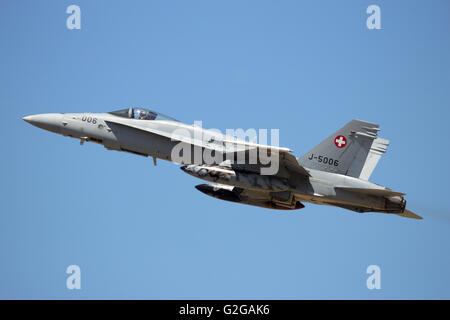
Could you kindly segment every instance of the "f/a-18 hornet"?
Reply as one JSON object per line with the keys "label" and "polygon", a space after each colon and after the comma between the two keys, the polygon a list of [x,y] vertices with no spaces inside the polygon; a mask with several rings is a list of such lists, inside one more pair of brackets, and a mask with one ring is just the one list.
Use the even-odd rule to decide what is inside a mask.
{"label": "f/a-18 hornet", "polygon": [[216,130],[207,130],[197,125],[188,125],[157,112],[141,108],[127,108],[122,110],[106,113],[57,113],[26,116],[22,119],[35,126],[52,132],[79,139],[81,144],[88,142],[102,144],[105,148],[153,157],[155,166],[157,158],[182,164],[181,169],[186,173],[211,183],[196,185],[198,190],[210,196],[224,200],[267,208],[290,210],[305,208],[302,202],[334,206],[358,212],[377,212],[397,215],[410,218],[421,219],[421,217],[405,209],[406,205],[404,194],[367,181],[382,155],[387,150],[388,140],[376,137],[380,127],[375,124],[358,120],[351,121],[299,158],[294,157],[291,149],[255,143],[229,135],[222,134]]}

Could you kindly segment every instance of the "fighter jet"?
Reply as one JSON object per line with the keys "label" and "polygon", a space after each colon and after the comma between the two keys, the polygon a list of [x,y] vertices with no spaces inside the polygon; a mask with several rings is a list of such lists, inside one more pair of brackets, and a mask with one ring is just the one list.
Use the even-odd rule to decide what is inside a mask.
{"label": "fighter jet", "polygon": [[[423,219],[407,209],[403,193],[395,191],[368,181],[381,156],[387,151],[389,140],[377,137],[379,126],[373,123],[357,120],[352,120],[302,156],[296,159],[291,149],[256,143],[219,133],[215,130],[207,130],[197,125],[185,124],[161,113],[143,108],[127,108],[108,113],[55,113],[26,116],[22,119],[35,126],[61,135],[79,139],[81,145],[85,142],[93,142],[103,145],[106,149],[127,152],[147,157],[152,157],[155,165],[158,158],[181,164],[181,170],[193,176],[207,181],[210,183],[197,185],[197,189],[207,195],[223,200],[271,209],[292,210],[304,208],[303,203],[309,203],[339,207],[360,213],[373,212],[392,214],[408,218]],[[277,170],[270,170],[273,166]]]}

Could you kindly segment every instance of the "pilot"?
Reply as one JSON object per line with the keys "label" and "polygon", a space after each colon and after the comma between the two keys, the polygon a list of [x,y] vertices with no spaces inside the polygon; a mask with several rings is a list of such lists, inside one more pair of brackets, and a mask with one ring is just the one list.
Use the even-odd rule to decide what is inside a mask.
{"label": "pilot", "polygon": [[134,108],[133,111],[133,117],[134,119],[138,119],[140,118],[140,114],[141,110],[137,108]]}
{"label": "pilot", "polygon": [[145,110],[141,110],[141,112],[139,118],[140,119],[145,119],[143,120],[147,119],[147,111]]}

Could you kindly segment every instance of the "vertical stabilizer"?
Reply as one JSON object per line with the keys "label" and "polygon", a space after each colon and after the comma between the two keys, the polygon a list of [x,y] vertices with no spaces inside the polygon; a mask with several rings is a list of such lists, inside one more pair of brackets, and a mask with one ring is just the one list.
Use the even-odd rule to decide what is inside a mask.
{"label": "vertical stabilizer", "polygon": [[381,157],[386,151],[390,141],[382,138],[376,138],[373,142],[368,155],[365,162],[359,178],[365,180],[369,180],[370,177],[377,164]]}
{"label": "vertical stabilizer", "polygon": [[301,166],[308,168],[345,175],[368,180],[382,154],[386,151],[389,141],[381,138],[377,138],[377,133],[379,130],[379,126],[373,123],[357,120],[352,120],[343,127],[334,133],[300,158],[298,160]]}

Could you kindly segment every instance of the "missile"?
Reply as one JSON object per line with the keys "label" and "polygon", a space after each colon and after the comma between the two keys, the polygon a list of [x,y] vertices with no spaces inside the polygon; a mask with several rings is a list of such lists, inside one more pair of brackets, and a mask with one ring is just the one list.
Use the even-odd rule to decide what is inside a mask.
{"label": "missile", "polygon": [[181,170],[193,176],[204,180],[221,184],[230,185],[252,190],[277,192],[289,190],[289,186],[288,183],[279,178],[271,176],[266,176],[253,173],[236,171],[229,167],[224,166],[202,165],[187,165],[181,167]]}

